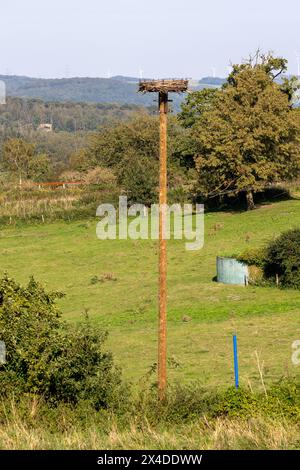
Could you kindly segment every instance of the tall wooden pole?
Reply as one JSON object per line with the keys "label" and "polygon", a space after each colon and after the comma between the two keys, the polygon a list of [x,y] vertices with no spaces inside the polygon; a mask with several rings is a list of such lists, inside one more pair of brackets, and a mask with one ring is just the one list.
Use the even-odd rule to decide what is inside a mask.
{"label": "tall wooden pole", "polygon": [[158,398],[162,401],[166,398],[167,378],[167,281],[167,250],[166,237],[167,193],[167,124],[168,102],[168,92],[181,93],[188,91],[188,79],[160,79],[158,80],[142,80],[139,84],[139,91],[143,93],[150,92],[155,93],[159,93],[160,134],[160,165],[159,188],[159,313],[158,336]]}
{"label": "tall wooden pole", "polygon": [[160,135],[160,165],[159,188],[159,327],[158,350],[158,394],[161,401],[165,399],[166,395],[167,378],[166,374],[167,364],[167,280],[167,251],[165,231],[166,227],[167,181],[167,123],[168,101],[168,93],[164,92],[159,92]]}

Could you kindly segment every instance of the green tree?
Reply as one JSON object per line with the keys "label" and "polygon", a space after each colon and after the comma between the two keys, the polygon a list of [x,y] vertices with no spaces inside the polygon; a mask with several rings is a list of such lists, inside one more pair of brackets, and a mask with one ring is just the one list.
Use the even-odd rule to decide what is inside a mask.
{"label": "green tree", "polygon": [[98,165],[110,167],[119,166],[123,158],[129,150],[136,153],[141,157],[159,158],[159,132],[158,121],[156,117],[152,117],[144,113],[139,113],[129,120],[122,122],[113,122],[103,128],[92,136],[89,143],[88,156],[92,166]]}
{"label": "green tree", "polygon": [[[143,203],[149,205],[158,199],[157,190],[159,175],[158,161],[159,157],[159,125],[158,118],[144,113],[140,113],[127,121],[111,123],[92,136],[89,142],[88,148],[74,155],[71,162],[75,167],[82,171],[98,167],[111,169],[116,175],[118,184],[128,196],[131,202]],[[190,145],[185,129],[179,125],[176,117],[170,117],[168,129],[169,136],[168,145],[168,166],[170,170],[169,189],[173,185],[178,187],[178,181],[184,182],[183,168],[189,167],[188,158],[191,154]],[[176,178],[177,173],[180,178]]]}
{"label": "green tree", "polygon": [[234,66],[226,84],[214,97],[213,105],[199,115],[193,127],[193,134],[197,143],[197,153],[195,159],[198,176],[198,188],[203,195],[212,196],[245,192],[248,210],[254,208],[254,192],[269,184],[293,178],[299,174],[300,167],[299,144],[300,126],[299,115],[291,106],[290,82],[278,83],[274,80],[286,69],[286,60],[270,56],[258,55],[244,64]]}
{"label": "green tree", "polygon": [[178,115],[179,122],[186,128],[193,127],[202,114],[212,108],[217,96],[219,90],[217,88],[211,89],[205,88],[205,89],[193,92],[189,94],[186,99],[182,104],[181,111]]}
{"label": "green tree", "polygon": [[77,151],[73,152],[69,157],[69,167],[73,170],[80,172],[85,172],[94,167],[96,164],[95,158],[91,156],[91,152],[86,148],[82,148]]}
{"label": "green tree", "polygon": [[28,177],[29,169],[32,164],[33,159],[35,154],[35,145],[18,138],[9,139],[5,142],[2,154],[2,163],[4,168],[9,171],[18,175],[19,182],[21,186],[23,178]]}
{"label": "green tree", "polygon": [[50,159],[47,154],[37,154],[31,159],[29,163],[28,174],[27,176],[31,179],[35,181],[45,181],[48,177],[51,170],[51,163]]}
{"label": "green tree", "polygon": [[118,175],[118,182],[124,190],[130,203],[140,203],[149,206],[157,201],[158,171],[158,161],[155,159],[151,159],[132,151],[128,150],[123,157],[122,161],[118,167],[117,173]]}
{"label": "green tree", "polygon": [[29,143],[19,138],[13,138],[7,140],[4,145],[2,155],[2,167],[18,177],[21,186],[23,178],[40,179],[45,179],[50,171],[50,160],[48,156],[49,155],[36,153],[36,148],[35,144]]}

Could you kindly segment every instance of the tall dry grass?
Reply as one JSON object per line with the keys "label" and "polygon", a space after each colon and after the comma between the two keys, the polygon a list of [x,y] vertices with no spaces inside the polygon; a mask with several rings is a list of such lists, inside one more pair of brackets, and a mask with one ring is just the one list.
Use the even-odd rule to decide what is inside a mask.
{"label": "tall dry grass", "polygon": [[261,416],[249,419],[238,418],[234,419],[224,418],[208,419],[204,416],[191,424],[180,425],[170,424],[152,426],[145,420],[133,418],[125,424],[115,415],[88,414],[80,419],[76,418],[69,409],[59,410],[55,413],[55,418],[44,414],[43,410],[37,399],[32,399],[26,409],[17,407],[14,400],[1,406],[0,449],[16,450],[21,449],[37,450],[46,449],[76,449],[80,450],[107,449],[167,449],[171,450],[182,449],[226,450],[267,449],[300,449],[300,424],[283,419],[270,419]]}

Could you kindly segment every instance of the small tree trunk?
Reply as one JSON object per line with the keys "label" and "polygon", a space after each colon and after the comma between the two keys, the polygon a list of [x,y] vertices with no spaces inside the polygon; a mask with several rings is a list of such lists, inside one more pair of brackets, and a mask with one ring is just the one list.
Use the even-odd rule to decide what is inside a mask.
{"label": "small tree trunk", "polygon": [[252,190],[248,190],[246,193],[247,209],[247,210],[251,210],[255,209],[255,206],[253,196],[253,192]]}

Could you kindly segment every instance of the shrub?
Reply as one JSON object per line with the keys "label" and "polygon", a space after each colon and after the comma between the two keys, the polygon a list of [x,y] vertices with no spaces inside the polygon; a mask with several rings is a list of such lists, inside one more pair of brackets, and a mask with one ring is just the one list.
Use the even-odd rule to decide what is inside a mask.
{"label": "shrub", "polygon": [[65,182],[81,182],[83,179],[83,177],[81,173],[77,171],[64,171],[60,176],[60,181]]}
{"label": "shrub", "polygon": [[263,285],[264,281],[264,275],[263,268],[258,267],[254,265],[250,265],[249,267],[248,265],[249,279],[249,283],[253,285]]}
{"label": "shrub", "polygon": [[101,185],[105,187],[115,187],[116,185],[116,177],[113,172],[110,168],[100,167],[96,167],[91,170],[90,170],[85,174],[84,175],[84,183],[87,184],[94,184]]}
{"label": "shrub", "polygon": [[249,390],[241,387],[237,389],[233,387],[229,387],[226,391],[217,395],[212,406],[212,415],[216,417],[217,416],[228,416],[232,417],[239,416],[249,416],[255,411],[257,403],[257,397]]}
{"label": "shrub", "polygon": [[267,278],[275,278],[277,274],[279,276],[280,284],[285,287],[300,288],[300,229],[292,229],[282,234],[276,239],[271,242],[267,247],[266,252],[264,271]]}
{"label": "shrub", "polygon": [[206,415],[210,412],[213,396],[211,392],[203,387],[197,382],[192,382],[189,384],[180,384],[170,385],[165,400],[161,402],[157,398],[157,393],[156,384],[147,389],[147,385],[141,389],[139,394],[133,404],[133,413],[141,421],[145,419],[151,424],[166,423],[176,423],[180,424],[193,421],[198,420],[200,416]]}
{"label": "shrub", "polygon": [[6,364],[0,366],[0,393],[5,396],[13,392],[18,394],[31,393],[43,395],[51,403],[65,402],[76,403],[80,400],[88,400],[96,409],[114,407],[126,402],[127,391],[122,383],[120,371],[114,366],[112,355],[102,350],[107,334],[91,326],[87,320],[83,325],[69,326],[60,320],[61,314],[57,307],[55,301],[62,293],[48,293],[32,278],[27,287],[22,287],[6,276],[0,281],[0,340],[5,342],[7,353]]}
{"label": "shrub", "polygon": [[231,387],[223,392],[216,394],[215,398],[211,401],[211,415],[214,417],[224,416],[235,417],[242,417],[246,418],[252,416],[265,415],[271,417],[278,417],[282,416],[299,419],[300,413],[299,382],[295,379],[282,378],[278,383],[274,383],[265,393],[253,392],[248,389],[241,387],[238,389]]}
{"label": "shrub", "polygon": [[266,251],[264,248],[252,248],[246,250],[239,255],[237,257],[238,261],[242,262],[250,266],[255,266],[259,268],[263,268],[265,263]]}
{"label": "shrub", "polygon": [[300,397],[299,393],[300,385],[296,379],[282,378],[278,383],[274,383],[266,392],[254,391],[242,386],[240,388],[230,387],[223,390],[219,389],[214,390],[203,387],[199,383],[179,384],[175,386],[169,386],[166,400],[160,403],[157,399],[157,393],[155,388],[142,390],[139,397],[134,401],[132,409],[133,415],[141,420],[145,419],[149,423],[153,425],[160,423],[176,423],[180,424],[197,421],[204,416],[211,418],[225,417],[234,418],[238,417],[247,419],[256,416],[264,416],[281,417],[284,413],[286,417],[299,419],[300,413]]}

